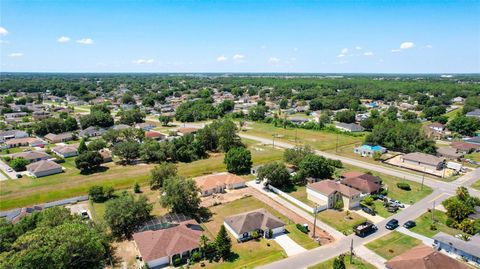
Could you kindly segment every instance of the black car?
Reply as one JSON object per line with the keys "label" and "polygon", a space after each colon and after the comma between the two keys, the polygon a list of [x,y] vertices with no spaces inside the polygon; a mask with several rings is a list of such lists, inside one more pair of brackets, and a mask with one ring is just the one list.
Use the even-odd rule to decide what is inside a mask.
{"label": "black car", "polygon": [[397,219],[391,219],[390,222],[389,220],[385,226],[387,229],[392,230],[396,229],[399,226],[398,221]]}
{"label": "black car", "polygon": [[376,214],[374,210],[368,207],[364,206],[363,205],[362,210],[368,214],[372,215],[373,216],[377,215]]}
{"label": "black car", "polygon": [[410,220],[406,222],[403,224],[403,227],[409,229],[415,227],[416,225],[415,221],[412,221]]}

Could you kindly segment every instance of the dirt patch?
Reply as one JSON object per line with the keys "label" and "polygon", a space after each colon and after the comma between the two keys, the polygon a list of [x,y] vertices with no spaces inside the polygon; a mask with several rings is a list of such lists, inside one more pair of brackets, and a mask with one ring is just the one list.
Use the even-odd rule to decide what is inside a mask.
{"label": "dirt patch", "polygon": [[133,240],[125,240],[120,242],[115,242],[112,244],[115,250],[115,252],[116,266],[113,268],[137,269],[141,268],[137,265],[136,258],[138,254]]}
{"label": "dirt patch", "polygon": [[208,207],[219,204],[222,204],[234,201],[242,198],[249,194],[248,187],[239,189],[232,190],[228,190],[224,193],[219,193],[204,197],[202,197],[201,206]]}

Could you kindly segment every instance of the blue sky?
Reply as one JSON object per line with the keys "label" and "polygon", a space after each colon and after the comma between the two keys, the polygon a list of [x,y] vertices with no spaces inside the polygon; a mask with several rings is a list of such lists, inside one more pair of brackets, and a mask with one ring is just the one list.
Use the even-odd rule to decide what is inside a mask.
{"label": "blue sky", "polygon": [[480,1],[254,1],[78,1],[72,0],[44,1],[0,0],[0,37],[1,71],[72,72],[295,72],[412,73],[480,73]]}

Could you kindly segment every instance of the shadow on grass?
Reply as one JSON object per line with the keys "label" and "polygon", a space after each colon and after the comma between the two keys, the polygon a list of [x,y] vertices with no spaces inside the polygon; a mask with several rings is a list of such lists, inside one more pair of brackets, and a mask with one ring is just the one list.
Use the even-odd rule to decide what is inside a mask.
{"label": "shadow on grass", "polygon": [[81,171],[80,174],[85,175],[91,175],[97,173],[102,173],[107,171],[108,169],[109,171],[109,167],[99,166],[101,167],[96,168],[96,169]]}

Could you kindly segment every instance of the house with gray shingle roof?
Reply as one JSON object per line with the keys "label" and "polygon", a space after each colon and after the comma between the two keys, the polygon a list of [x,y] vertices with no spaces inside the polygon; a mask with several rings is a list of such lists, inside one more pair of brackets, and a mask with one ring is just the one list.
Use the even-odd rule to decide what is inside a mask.
{"label": "house with gray shingle roof", "polygon": [[285,223],[264,209],[262,208],[256,210],[236,215],[225,217],[224,222],[225,227],[238,241],[244,241],[252,238],[253,233],[256,232],[261,236],[269,236],[270,230],[272,231],[272,235],[282,234],[285,230]]}
{"label": "house with gray shingle roof", "polygon": [[55,174],[63,172],[63,167],[54,162],[47,160],[40,160],[42,161],[35,162],[30,164],[26,166],[27,171],[33,176],[39,178],[37,177],[41,177]]}

